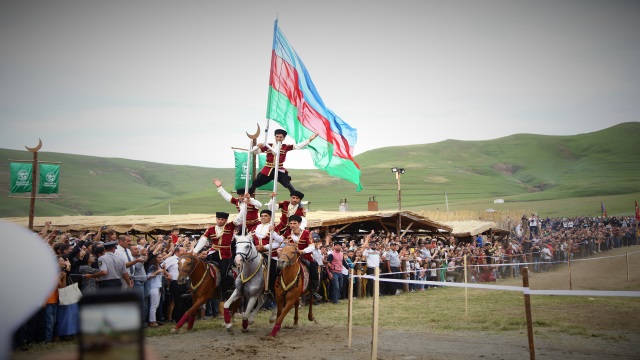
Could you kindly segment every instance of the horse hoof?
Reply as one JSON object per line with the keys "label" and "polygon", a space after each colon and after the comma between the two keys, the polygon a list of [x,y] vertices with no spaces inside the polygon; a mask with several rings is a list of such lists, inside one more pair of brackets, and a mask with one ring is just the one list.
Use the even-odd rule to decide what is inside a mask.
{"label": "horse hoof", "polygon": [[252,321],[251,319],[248,323],[248,325],[253,325],[254,323],[253,319]]}
{"label": "horse hoof", "polygon": [[271,324],[275,323],[276,319],[269,319],[269,323],[273,323]]}
{"label": "horse hoof", "polygon": [[178,333],[179,329],[175,328],[172,328],[170,331],[171,334],[175,334]]}
{"label": "horse hoof", "polygon": [[262,340],[267,340],[274,341],[275,339],[275,337],[270,334],[269,334],[262,336]]}
{"label": "horse hoof", "polygon": [[233,334],[233,328],[231,327],[227,328],[226,327],[226,331],[231,334]]}
{"label": "horse hoof", "polygon": [[241,331],[243,332],[241,333],[246,333],[250,330],[247,329],[244,329],[244,327]]}

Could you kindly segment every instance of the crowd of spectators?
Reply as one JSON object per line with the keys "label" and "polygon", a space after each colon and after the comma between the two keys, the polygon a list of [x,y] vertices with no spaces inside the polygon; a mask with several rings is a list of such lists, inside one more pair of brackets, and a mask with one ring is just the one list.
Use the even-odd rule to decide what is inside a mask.
{"label": "crowd of spectators", "polygon": [[170,263],[164,260],[191,250],[195,245],[196,240],[180,234],[177,228],[167,235],[140,237],[126,233],[121,235],[105,226],[96,232],[66,233],[57,230],[51,231],[51,223],[46,223],[44,229],[39,234],[59,263],[58,284],[44,300],[40,309],[14,333],[13,340],[16,349],[28,347],[33,344],[67,340],[75,337],[78,332],[78,304],[64,305],[59,304],[58,290],[77,282],[83,295],[100,291],[101,283],[107,283],[100,259],[109,251],[104,248],[118,242],[113,255],[121,257],[126,266],[126,278],[117,276],[121,288],[139,292],[144,301],[142,310],[144,326],[156,327],[180,317],[189,305],[183,300],[183,296],[188,297],[186,284],[182,288],[182,292],[177,295],[170,292],[170,285],[177,277],[177,273],[171,274]]}
{"label": "crowd of spectators", "polygon": [[[522,221],[511,228],[509,235],[497,237],[479,235],[474,238],[459,239],[452,236],[397,235],[393,233],[339,234],[333,228],[322,234],[320,228],[310,229],[316,248],[313,254],[321,275],[318,304],[324,302],[336,304],[347,297],[350,268],[357,274],[373,274],[375,268],[379,268],[382,277],[397,279],[426,280],[437,282],[464,281],[464,265],[467,265],[467,282],[485,282],[519,275],[522,266],[530,266],[533,272],[550,271],[556,264],[621,247],[638,245],[637,223],[634,217],[593,218],[587,217],[540,219],[533,215],[535,226],[531,226],[531,219],[523,216]],[[186,288],[172,288],[176,275],[170,259],[192,250],[198,241],[173,229],[170,234],[140,237],[128,234],[119,234],[104,225],[98,232],[66,233],[51,230],[51,224],[47,223],[40,234],[57,258],[60,269],[57,286],[43,302],[41,309],[14,333],[15,348],[28,346],[35,343],[57,341],[72,338],[77,334],[77,304],[60,305],[58,301],[58,289],[78,281],[83,294],[99,291],[101,273],[99,259],[105,252],[105,243],[117,241],[119,246],[114,253],[122,257],[129,273],[129,283],[122,279],[122,288],[140,292],[144,300],[143,319],[145,326],[155,327],[179,319],[191,303]],[[437,289],[437,284],[403,284],[395,282],[381,282],[379,295],[394,296],[406,291],[413,292]],[[373,296],[372,282],[364,278],[354,277],[355,296]],[[206,304],[199,313],[200,318],[217,317],[218,305],[214,299]],[[206,247],[198,254],[205,258]],[[273,307],[273,303],[266,303],[265,308]]]}
{"label": "crowd of spectators", "polygon": [[[461,239],[450,236],[426,236],[414,235],[400,236],[383,232],[369,236],[343,236],[333,233],[321,250],[325,254],[332,250],[333,241],[337,241],[349,262],[341,271],[346,275],[349,268],[353,268],[356,275],[373,273],[373,268],[379,267],[381,277],[426,281],[452,282],[463,282],[466,265],[467,282],[489,282],[510,277],[518,277],[525,266],[535,273],[550,271],[558,264],[586,257],[620,247],[639,245],[637,222],[633,216],[603,218],[599,217],[549,218],[542,219],[533,214],[529,217],[523,216],[522,221],[511,227],[508,235],[493,236],[480,234],[473,238]],[[437,285],[411,284],[404,285],[393,282],[381,282],[379,295],[398,295],[402,290],[411,292],[437,288]],[[357,280],[356,293],[372,297],[372,284],[365,279]],[[324,300],[331,298],[327,294],[331,290],[326,274],[323,278]],[[344,278],[340,298],[345,300],[348,277]]]}

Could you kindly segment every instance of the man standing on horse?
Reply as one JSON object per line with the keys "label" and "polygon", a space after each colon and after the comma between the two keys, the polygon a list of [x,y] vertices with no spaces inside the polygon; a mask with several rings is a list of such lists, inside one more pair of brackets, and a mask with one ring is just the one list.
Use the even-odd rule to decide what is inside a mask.
{"label": "man standing on horse", "polygon": [[302,221],[302,217],[298,215],[292,215],[288,217],[289,222],[289,226],[283,235],[283,236],[288,242],[296,244],[301,258],[309,270],[310,282],[309,287],[315,298],[319,283],[318,265],[313,258],[312,253],[315,248],[315,245],[308,230],[304,230],[300,228],[300,224]]}
{"label": "man standing on horse", "polygon": [[[315,132],[306,140],[300,143],[294,145],[282,143],[287,135],[286,131],[282,129],[278,129],[274,131],[275,142],[281,144],[280,151],[278,155],[278,182],[291,191],[296,191],[291,183],[291,179],[287,171],[284,167],[284,163],[287,153],[292,150],[297,150],[305,148],[310,142],[318,136]],[[257,175],[250,188],[248,193],[253,193],[257,188],[266,184],[274,180],[275,156],[275,144],[269,144],[269,146],[259,143],[252,149],[252,153],[259,153],[266,152],[266,164],[263,168]]]}
{"label": "man standing on horse", "polygon": [[[294,190],[290,194],[290,200],[277,203],[277,209],[281,209],[281,214],[279,223],[275,226],[275,230],[280,233],[282,233],[287,230],[290,216],[295,215],[301,217],[300,225],[299,228],[304,231],[307,225],[306,214],[306,209],[302,206],[301,201],[305,196],[302,192]],[[266,206],[271,210],[276,212],[276,208],[272,203],[273,199],[277,195],[274,191],[272,194],[272,200]]]}
{"label": "man standing on horse", "polygon": [[260,221],[259,218],[259,209],[262,205],[262,203],[254,198],[255,193],[246,193],[244,188],[236,189],[237,198],[232,197],[222,186],[222,182],[218,178],[214,178],[213,182],[217,188],[218,193],[222,196],[224,200],[236,206],[239,214],[241,211],[241,207],[246,207],[245,213],[246,215],[246,225],[247,233],[253,231]]}

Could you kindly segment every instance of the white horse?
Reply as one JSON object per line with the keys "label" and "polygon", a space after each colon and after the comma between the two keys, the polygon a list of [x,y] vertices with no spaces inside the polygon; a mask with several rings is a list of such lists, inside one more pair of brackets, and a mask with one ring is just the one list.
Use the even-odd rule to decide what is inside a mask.
{"label": "white horse", "polygon": [[[239,275],[236,279],[235,284],[235,289],[231,296],[224,304],[224,314],[225,326],[228,332],[232,332],[232,325],[230,317],[229,308],[233,302],[242,296],[246,299],[248,299],[246,307],[242,317],[242,332],[248,332],[248,325],[254,324],[254,319],[256,315],[262,307],[264,302],[263,295],[265,285],[264,282],[264,267],[263,258],[257,250],[252,240],[252,234],[245,236],[236,236],[236,252],[235,263],[239,270]],[[276,315],[276,309],[274,308],[271,318],[275,319]]]}

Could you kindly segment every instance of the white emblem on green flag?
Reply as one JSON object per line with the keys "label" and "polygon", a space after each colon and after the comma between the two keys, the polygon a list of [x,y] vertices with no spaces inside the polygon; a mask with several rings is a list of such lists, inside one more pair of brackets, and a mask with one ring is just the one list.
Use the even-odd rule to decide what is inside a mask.
{"label": "white emblem on green flag", "polygon": [[10,163],[10,172],[11,190],[11,194],[22,193],[28,193],[32,191],[32,163]]}
{"label": "white emblem on green flag", "polygon": [[40,177],[38,192],[41,194],[57,194],[59,187],[59,179],[60,165],[50,164],[39,164],[39,169]]}
{"label": "white emblem on green flag", "polygon": [[[235,178],[234,189],[244,189],[246,185],[247,164],[247,152],[238,151],[234,151],[235,163]],[[266,163],[266,154],[258,154],[258,171],[264,167]],[[260,190],[273,190],[273,183],[272,181],[267,184],[260,187]],[[249,181],[249,185],[251,185],[251,181]],[[253,174],[253,168],[252,171]]]}

